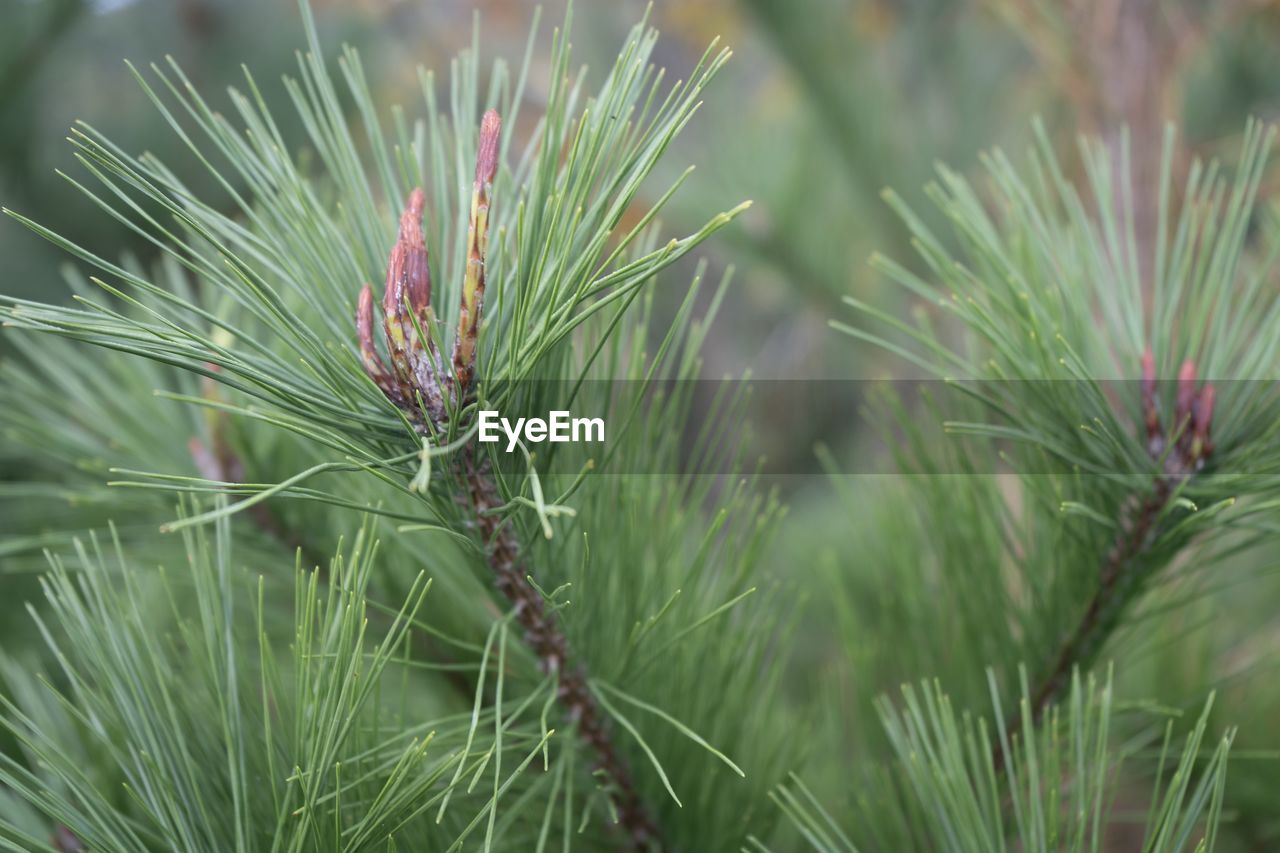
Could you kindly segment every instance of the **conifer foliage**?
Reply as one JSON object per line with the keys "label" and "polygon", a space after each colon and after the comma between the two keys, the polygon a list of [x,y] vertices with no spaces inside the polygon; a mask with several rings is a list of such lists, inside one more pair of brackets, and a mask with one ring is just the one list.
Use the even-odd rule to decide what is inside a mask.
{"label": "conifer foliage", "polygon": [[[712,433],[689,475],[616,479],[538,469],[511,474],[471,442],[475,409],[516,399],[532,410],[567,408],[574,384],[594,377],[621,380],[607,402],[619,427],[610,450],[622,470],[672,471],[688,400],[635,416],[649,382],[694,376],[707,317],[694,317],[696,280],[669,329],[655,330],[645,293],[657,275],[737,214],[719,214],[694,234],[658,242],[654,208],[635,216],[636,192],[729,54],[713,46],[686,82],[667,87],[649,61],[657,34],[639,25],[594,96],[570,70],[567,42],[555,35],[551,63],[559,84],[528,140],[500,133],[500,113],[514,126],[535,43],[515,76],[497,65],[484,94],[474,53],[455,64],[447,116],[424,71],[425,118],[397,113],[390,132],[375,118],[358,56],[349,50],[339,64],[344,90],[330,76],[309,22],[312,49],[287,85],[320,169],[312,176],[290,154],[252,80],[230,95],[240,126],[212,108],[174,66],[137,74],[141,85],[226,192],[221,200],[195,198],[162,162],[125,153],[85,126],[73,133],[78,158],[98,185],[76,185],[158,247],[166,260],[149,271],[90,255],[33,222],[26,223],[98,271],[68,309],[18,301],[7,308],[7,324],[99,345],[116,355],[66,359],[56,338],[25,338],[18,377],[43,375],[84,395],[56,404],[67,427],[25,435],[50,462],[97,457],[117,490],[150,495],[115,528],[110,505],[67,528],[75,574],[59,561],[46,589],[51,614],[38,616],[56,666],[50,695],[15,664],[6,724],[21,748],[0,773],[21,810],[4,822],[13,843],[48,848],[59,833],[97,849],[316,849],[601,846],[716,848],[772,820],[764,795],[780,777],[784,742],[758,719],[723,717],[720,702],[744,703],[777,677],[774,617],[754,604],[755,567],[776,508],[743,480],[714,522],[699,519],[709,486],[696,470],[725,471],[736,451]],[[187,536],[186,571],[151,571],[155,524]],[[134,420],[186,426],[154,436],[174,464],[158,470],[156,447],[127,440]],[[145,411],[105,423],[94,412],[127,385]],[[379,336],[369,286],[376,277],[387,281]],[[97,755],[105,777],[84,772],[72,754]],[[718,798],[716,788],[733,784],[756,808]],[[14,388],[13,421],[38,410]],[[351,134],[344,98],[355,105],[363,140]],[[68,472],[71,493],[102,481]],[[642,517],[658,531],[617,532]],[[43,723],[51,707],[66,724],[55,732]],[[193,404],[206,412],[193,422],[177,413]],[[446,329],[455,337],[451,357],[441,356]],[[437,610],[426,595],[450,586]]]}
{"label": "conifer foliage", "polygon": [[[1147,851],[1212,850],[1230,830],[1232,707],[1202,685],[1177,708],[1121,699],[1128,640],[1211,589],[1213,571],[1249,572],[1275,543],[1280,477],[1280,396],[1274,391],[1280,315],[1257,202],[1273,131],[1250,123],[1234,169],[1196,164],[1178,192],[1170,130],[1158,188],[1136,187],[1112,148],[1085,142],[1080,187],[1040,129],[1023,168],[992,152],[982,187],[943,167],[928,194],[954,232],[945,236],[890,192],[919,258],[872,261],[920,307],[915,324],[859,299],[831,324],[938,382],[921,401],[882,395],[876,407],[903,477],[827,498],[841,515],[832,566],[797,568],[775,539],[785,513],[746,455],[744,390],[695,401],[703,341],[731,282],[678,263],[748,207],[746,202],[672,237],[657,218],[685,178],[657,187],[658,165],[731,54],[716,43],[674,84],[652,62],[657,34],[642,20],[603,75],[573,71],[566,31],[532,36],[522,61],[482,71],[475,47],[457,58],[446,81],[421,70],[422,103],[380,114],[354,49],[329,62],[303,3],[307,51],[283,86],[304,137],[287,137],[252,75],[217,107],[172,62],[133,73],[212,191],[194,191],[171,162],[128,152],[85,124],[69,138],[81,170],[67,182],[156,251],[154,264],[101,256],[14,210],[7,214],[69,255],[70,306],[0,296],[12,357],[0,367],[0,429],[24,476],[0,489],[6,574],[41,577],[24,616],[31,635],[0,653],[0,847],[44,851],[668,850],[695,851],[1103,850],[1131,822]],[[565,411],[586,401],[611,424],[606,447],[576,468],[548,444],[510,454],[475,439],[481,410]],[[1155,244],[1133,229],[1133,192],[1159,194]],[[527,116],[526,86],[543,57],[551,84],[538,116]],[[813,667],[814,644],[835,662]]]}

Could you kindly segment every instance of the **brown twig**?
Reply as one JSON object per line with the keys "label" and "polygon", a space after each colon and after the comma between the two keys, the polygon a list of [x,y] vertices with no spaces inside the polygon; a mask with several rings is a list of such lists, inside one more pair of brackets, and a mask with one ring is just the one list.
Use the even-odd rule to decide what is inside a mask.
{"label": "brown twig", "polygon": [[[422,435],[447,432],[449,411],[461,411],[469,400],[475,372],[478,336],[484,299],[490,199],[497,167],[500,118],[491,110],[482,119],[468,231],[468,255],[452,357],[447,365],[430,337],[433,319],[426,248],[421,230],[424,196],[415,188],[402,215],[398,237],[390,255],[383,307],[383,340],[389,357],[385,362],[380,355],[373,335],[373,292],[367,283],[361,291],[356,314],[356,326],[362,360],[367,373],[388,399],[400,408]],[[661,849],[660,835],[640,796],[629,769],[612,738],[606,716],[590,689],[586,669],[572,658],[562,624],[532,582],[513,527],[492,511],[504,504],[493,474],[472,447],[463,458],[460,471],[465,503],[499,591],[507,599],[541,670],[556,679],[558,702],[595,758],[595,769],[605,777],[607,793],[629,842],[637,850]]]}
{"label": "brown twig", "polygon": [[604,714],[589,688],[585,669],[571,660],[567,639],[554,613],[549,611],[541,594],[528,580],[529,572],[522,559],[518,540],[511,526],[486,511],[501,505],[502,501],[492,477],[473,454],[467,458],[465,476],[471,506],[477,520],[477,532],[486,545],[487,562],[495,575],[495,585],[511,604],[527,643],[537,657],[540,670],[558,680],[557,697],[568,718],[577,725],[579,734],[596,755],[596,769],[605,773],[610,787],[609,796],[617,812],[618,822],[636,850],[650,850],[659,845],[657,830],[640,797],[625,761],[615,748]]}

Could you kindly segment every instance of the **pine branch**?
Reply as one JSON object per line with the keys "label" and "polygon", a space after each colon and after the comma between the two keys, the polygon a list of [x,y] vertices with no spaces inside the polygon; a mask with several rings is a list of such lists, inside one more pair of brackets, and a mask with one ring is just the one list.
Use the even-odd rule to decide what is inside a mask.
{"label": "pine branch", "polygon": [[[1142,559],[1155,537],[1158,520],[1185,480],[1203,467],[1213,450],[1210,435],[1216,391],[1211,383],[1196,389],[1196,367],[1193,361],[1184,361],[1178,380],[1174,431],[1170,434],[1162,428],[1157,399],[1154,355],[1147,350],[1142,359],[1141,405],[1149,455],[1161,469],[1146,496],[1133,496],[1123,504],[1115,538],[1106,554],[1095,593],[1088,602],[1079,623],[1063,642],[1051,666],[1040,679],[1030,698],[1030,719],[1038,722],[1047,706],[1061,696],[1073,671],[1089,664],[1116,629],[1124,610],[1142,585]],[[1003,769],[1004,753],[998,742],[993,751],[993,762],[998,771]],[[1022,715],[1010,719],[1006,726],[1011,736],[1018,733]]]}
{"label": "pine branch", "polygon": [[[109,444],[128,424],[105,423],[101,471],[115,473],[122,494],[179,493],[197,499],[166,530],[192,531],[284,497],[294,500],[287,522],[322,544],[354,511],[400,523],[378,528],[389,579],[410,566],[435,578],[446,603],[405,637],[400,731],[373,707],[355,735],[386,745],[353,763],[318,741],[317,713],[345,725],[351,714],[328,700],[367,680],[344,677],[362,661],[356,645],[339,652],[301,649],[294,665],[326,680],[293,702],[299,750],[271,752],[274,728],[246,744],[258,767],[253,774],[282,785],[279,799],[235,824],[256,836],[285,828],[343,848],[385,837],[451,839],[458,850],[473,831],[496,849],[527,849],[531,832],[595,848],[613,831],[596,814],[613,812],[634,843],[711,850],[772,822],[765,798],[790,761],[792,731],[772,714],[725,716],[722,707],[772,701],[782,660],[772,650],[780,625],[776,609],[756,608],[754,571],[777,508],[746,481],[723,495],[701,480],[565,478],[548,470],[509,480],[463,449],[475,404],[558,409],[568,402],[555,380],[625,380],[627,400],[603,395],[600,411],[627,413],[604,462],[619,471],[674,470],[691,402],[681,395],[648,414],[638,407],[650,382],[696,376],[702,326],[690,324],[700,272],[671,327],[657,328],[646,287],[746,206],[722,213],[688,236],[662,241],[653,220],[681,181],[639,206],[646,178],[697,107],[699,93],[729,55],[713,44],[686,79],[668,89],[649,59],[657,34],[640,24],[595,96],[570,71],[567,40],[556,36],[545,115],[521,149],[497,138],[497,113],[481,118],[479,105],[494,105],[513,123],[527,74],[510,86],[499,63],[491,96],[481,97],[475,52],[455,66],[451,117],[443,115],[424,71],[425,121],[381,128],[356,55],[348,52],[341,65],[370,145],[357,145],[303,6],[313,53],[303,56],[301,81],[286,80],[323,173],[315,180],[291,158],[253,83],[232,98],[243,129],[209,107],[175,66],[145,90],[216,180],[246,179],[233,216],[201,200],[154,157],[134,157],[86,127],[77,133],[77,147],[99,190],[76,186],[167,254],[163,275],[108,261],[37,225],[37,231],[103,273],[75,308],[6,300],[5,322],[119,351],[128,385],[90,381],[74,407],[83,412],[153,393],[236,418],[233,448],[259,482],[237,483],[231,456],[194,473],[188,436],[200,435],[199,457],[217,444],[209,421],[162,431],[123,459]],[[563,499],[573,494],[581,537],[525,538],[518,495],[541,474]],[[92,847],[119,848],[67,808],[39,803],[40,815],[65,824]],[[423,633],[464,651],[462,661],[410,660]],[[442,667],[471,683],[470,715],[438,690]],[[584,592],[585,607],[542,599],[542,575]],[[426,736],[439,727],[428,774],[400,771],[420,759],[408,736]],[[44,452],[76,444],[66,429],[42,430],[34,420],[30,440]],[[388,798],[357,774],[359,764],[390,771],[399,789]],[[529,666],[507,667],[512,622],[528,637]],[[724,798],[701,754],[735,772],[735,797]],[[580,732],[548,756],[545,745],[559,715]],[[272,650],[235,646],[235,657],[273,671]],[[254,687],[265,703],[240,703],[254,730],[277,703]],[[620,493],[645,521],[620,528],[614,520]],[[736,467],[740,445],[722,440],[704,453]],[[144,380],[147,361],[182,375],[182,383]],[[404,689],[445,714],[405,712]],[[206,703],[193,703],[183,739],[201,729]],[[683,813],[646,798],[660,780]],[[132,808],[102,804],[93,816],[126,821]],[[380,304],[359,285],[386,275],[388,287]],[[158,791],[171,788],[164,767],[140,771]],[[32,725],[29,742],[45,749],[59,734]],[[324,595],[313,573],[296,599],[308,603]],[[403,211],[396,240],[385,231],[387,206]],[[331,600],[349,585],[335,566],[328,584]],[[192,831],[184,814],[165,828],[165,838]],[[220,382],[226,395],[211,400],[198,379]],[[616,697],[646,717],[628,720],[611,702]],[[635,776],[625,767],[626,737],[635,743]],[[484,592],[489,574],[511,606]],[[533,754],[542,756],[544,773],[524,773]],[[85,638],[118,627],[109,614]],[[643,349],[656,331],[664,342],[655,356]],[[67,346],[67,364],[94,364]],[[596,573],[600,564],[646,569]],[[130,767],[114,755],[94,766]],[[193,683],[201,672],[156,683]],[[598,790],[584,771],[596,764]],[[459,174],[476,157],[476,176]],[[721,507],[711,522],[699,508]],[[157,448],[177,457],[155,463]]]}
{"label": "pine branch", "polygon": [[[1157,768],[1149,783],[1150,811],[1139,850],[1169,852],[1211,849],[1222,816],[1228,758],[1236,732],[1228,730],[1214,741],[1208,731],[1213,696],[1206,703],[1180,749],[1174,744],[1172,722],[1166,722],[1160,747],[1148,750],[1144,738],[1118,737],[1111,673],[1105,681],[1072,673],[1060,701],[1051,704],[1039,721],[1027,719],[1028,735],[1015,742],[1001,721],[1004,713],[990,672],[996,733],[988,731],[987,720],[957,707],[936,682],[903,685],[900,708],[884,696],[877,701],[878,717],[898,759],[891,773],[853,808],[862,819],[850,833],[797,776],[775,792],[774,799],[810,848],[822,853],[922,849],[964,853],[981,850],[1068,851],[1075,853],[1100,849],[1108,832],[1119,769],[1124,762],[1153,752]],[[1008,772],[1001,773],[984,747],[994,738],[1010,749]],[[914,801],[893,801],[895,784],[915,794]],[[1032,701],[1023,677],[1020,696],[1024,714]],[[758,839],[749,839],[751,851],[768,851],[771,847]]]}
{"label": "pine branch", "polygon": [[[496,170],[501,120],[493,109],[482,117],[467,238],[467,262],[450,371],[440,357],[430,331],[434,324],[429,267],[425,239],[421,227],[425,194],[415,188],[402,215],[398,238],[391,251],[383,304],[383,338],[391,368],[381,358],[374,339],[371,288],[366,284],[359,297],[356,322],[362,359],[369,376],[425,437],[446,433],[450,427],[449,412],[462,410],[470,400],[477,353],[476,342],[483,311],[491,193]],[[613,741],[603,712],[589,689],[586,669],[572,658],[563,628],[532,582],[511,524],[495,512],[506,503],[490,470],[473,444],[462,462],[462,478],[475,531],[485,547],[485,561],[494,574],[496,586],[512,606],[541,670],[558,681],[557,699],[596,758],[596,769],[607,777],[608,790],[621,827],[636,850],[649,850],[659,839],[657,828],[642,802],[630,772]]]}

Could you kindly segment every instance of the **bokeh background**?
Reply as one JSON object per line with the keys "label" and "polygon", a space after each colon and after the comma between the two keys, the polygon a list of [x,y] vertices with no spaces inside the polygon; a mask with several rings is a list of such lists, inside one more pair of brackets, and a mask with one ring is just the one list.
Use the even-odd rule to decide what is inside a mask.
{"label": "bokeh background", "polygon": [[[734,265],[736,282],[705,347],[710,378],[749,371],[759,379],[862,379],[905,375],[901,362],[831,331],[828,322],[851,315],[841,298],[849,294],[898,315],[925,309],[882,281],[866,261],[874,251],[911,264],[907,232],[881,198],[889,186],[928,216],[923,189],[938,162],[977,176],[982,150],[999,145],[1017,157],[1039,119],[1069,165],[1079,133],[1098,135],[1117,148],[1128,133],[1136,181],[1152,183],[1166,120],[1178,124],[1177,163],[1233,153],[1248,115],[1273,121],[1280,112],[1280,3],[1257,0],[697,0],[578,0],[570,24],[576,58],[593,68],[607,68],[631,25],[645,13],[663,34],[656,59],[678,78],[717,36],[736,51],[701,112],[665,160],[653,193],[691,162],[699,166],[664,215],[669,231],[684,232],[746,198],[755,201],[749,213],[700,252],[715,273]],[[181,144],[136,85],[124,57],[140,66],[173,56],[207,96],[241,82],[241,63],[266,82],[294,70],[302,30],[295,0],[0,0],[0,201],[105,257],[125,252],[148,261],[150,248],[102,214],[58,173],[79,171],[63,138],[74,121],[86,121],[130,151],[152,150],[162,157]],[[445,69],[451,56],[475,41],[484,58],[521,56],[536,20],[540,47],[565,20],[565,3],[516,0],[312,0],[323,38],[335,50],[343,41],[359,47],[383,107],[419,99],[416,65]],[[879,523],[874,511],[859,513],[821,478],[793,478],[782,483],[791,512],[774,547],[780,575],[824,566],[846,573],[865,571],[868,590],[884,581],[858,533]],[[758,447],[778,470],[807,469],[820,439],[846,455],[865,442],[857,385],[849,382],[798,420],[755,423]],[[1280,628],[1260,586],[1211,598],[1186,619],[1214,619],[1214,607],[1238,608],[1212,649],[1239,648],[1248,672],[1274,672]],[[60,252],[15,223],[0,220],[0,292],[56,299],[62,286]],[[1170,654],[1131,668],[1130,690],[1173,696],[1179,684],[1198,685],[1216,650],[1199,660]],[[1260,851],[1280,841],[1274,810],[1275,755],[1256,779],[1255,815],[1237,816]],[[821,672],[832,634],[821,626],[801,636],[806,673]],[[1190,646],[1194,632],[1172,623],[1155,627],[1147,644]],[[1275,743],[1275,703],[1253,702],[1260,742]],[[548,84],[536,50],[529,97],[536,103]],[[263,89],[285,122],[289,114],[282,85]],[[1141,196],[1136,213],[1139,240],[1154,224]],[[791,684],[798,704],[826,689],[817,684]],[[1264,198],[1280,187],[1280,171],[1265,177]],[[683,292],[658,290],[674,309]],[[192,173],[181,177],[198,190],[207,177]],[[838,790],[841,779],[816,781]]]}

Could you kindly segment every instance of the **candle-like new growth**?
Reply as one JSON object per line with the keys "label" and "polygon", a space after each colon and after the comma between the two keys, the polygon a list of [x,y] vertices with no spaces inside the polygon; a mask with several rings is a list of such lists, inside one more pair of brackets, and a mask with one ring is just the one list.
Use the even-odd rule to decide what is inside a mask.
{"label": "candle-like new growth", "polygon": [[430,336],[434,320],[427,249],[422,228],[425,200],[422,188],[414,188],[401,215],[398,235],[390,253],[382,303],[384,339],[392,367],[388,371],[378,352],[373,338],[372,291],[366,283],[359,296],[356,319],[360,351],[365,370],[391,402],[402,409],[420,431],[442,426],[446,415],[446,401],[460,404],[468,391],[474,375],[478,329],[483,304],[491,190],[496,173],[501,120],[496,110],[487,110],[481,124],[468,233],[468,254],[452,357],[453,375],[447,373]]}
{"label": "candle-like new growth", "polygon": [[485,264],[488,240],[490,193],[497,169],[498,144],[501,122],[496,110],[488,110],[482,118],[473,190],[468,235],[468,255],[452,362],[459,396],[464,396],[469,389],[473,377],[476,354],[476,342],[485,289]]}
{"label": "candle-like new growth", "polygon": [[443,374],[434,343],[429,337],[434,318],[430,301],[431,285],[427,251],[421,225],[425,199],[422,188],[414,188],[401,216],[397,239],[390,253],[382,305],[384,338],[391,364],[390,372],[377,352],[373,337],[372,290],[366,283],[359,296],[356,321],[361,357],[367,373],[390,400],[403,410],[418,427],[425,429],[427,419],[437,424],[444,418],[446,389],[440,380]]}

